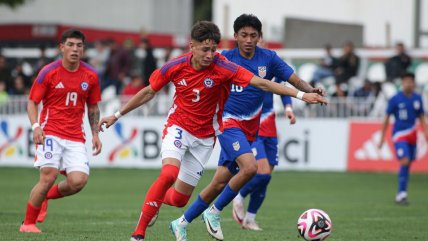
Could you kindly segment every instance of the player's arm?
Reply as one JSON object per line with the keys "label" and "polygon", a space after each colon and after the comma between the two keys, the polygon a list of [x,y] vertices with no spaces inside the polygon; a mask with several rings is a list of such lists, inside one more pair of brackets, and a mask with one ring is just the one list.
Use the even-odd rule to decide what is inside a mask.
{"label": "player's arm", "polygon": [[301,99],[306,102],[312,104],[320,103],[323,104],[327,104],[327,102],[322,96],[317,93],[305,93],[301,91],[291,88],[288,87],[259,77],[254,75],[250,81],[250,85],[263,90],[266,91],[281,95],[285,95],[295,97]]}
{"label": "player's arm", "polygon": [[385,139],[386,132],[389,125],[390,114],[387,114],[384,119],[382,126],[381,132],[381,136],[380,140],[378,144],[378,148],[381,149],[384,143]]}
{"label": "player's arm", "polygon": [[326,91],[321,88],[313,88],[310,84],[303,80],[295,74],[293,73],[288,80],[289,83],[299,90],[308,93],[317,93],[321,95],[322,96],[326,96]]}
{"label": "player's arm", "polygon": [[102,118],[98,125],[98,127],[100,131],[104,131],[102,127],[103,124],[106,124],[106,128],[108,128],[112,125],[123,115],[124,115],[138,107],[148,102],[152,99],[153,99],[157,92],[149,85],[141,90],[135,95],[118,111],[113,115],[106,117]]}
{"label": "player's arm", "polygon": [[281,99],[285,109],[285,116],[290,120],[290,124],[295,124],[296,122],[296,118],[293,111],[292,106],[292,100],[290,96],[281,96]]}
{"label": "player's arm", "polygon": [[91,104],[93,105],[88,105],[88,118],[91,129],[92,135],[92,141],[93,155],[97,155],[101,152],[102,146],[102,144],[98,136],[99,130],[98,126],[100,118],[100,111],[98,105],[99,104]]}
{"label": "player's arm", "polygon": [[419,119],[420,125],[424,133],[425,138],[428,142],[428,128],[426,122],[424,113],[422,113],[419,115]]}
{"label": "player's arm", "polygon": [[44,144],[45,135],[38,122],[38,104],[33,101],[34,100],[29,99],[28,101],[27,108],[27,112],[31,125],[31,127],[33,131],[33,140],[35,144]]}

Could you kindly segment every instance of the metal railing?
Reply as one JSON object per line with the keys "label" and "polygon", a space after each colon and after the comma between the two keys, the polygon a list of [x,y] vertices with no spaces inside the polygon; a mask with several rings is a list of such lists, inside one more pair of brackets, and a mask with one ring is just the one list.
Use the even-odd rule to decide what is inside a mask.
{"label": "metal railing", "polygon": [[[373,97],[363,98],[356,98],[348,97],[344,98],[332,97],[329,98],[329,104],[325,106],[317,105],[308,105],[301,101],[297,100],[293,102],[294,107],[293,108],[297,117],[314,118],[378,118],[382,116],[385,111],[387,100],[379,95],[377,98]],[[153,100],[131,112],[126,115],[132,116],[166,116],[172,104],[172,98],[166,94],[158,94]],[[10,96],[6,102],[0,103],[0,116],[11,115],[26,114],[27,100],[27,96]],[[119,109],[121,105],[122,105],[128,101],[130,97],[124,96],[114,97],[101,101],[99,105],[102,115],[110,115]],[[283,108],[277,108],[278,117],[283,114]]]}

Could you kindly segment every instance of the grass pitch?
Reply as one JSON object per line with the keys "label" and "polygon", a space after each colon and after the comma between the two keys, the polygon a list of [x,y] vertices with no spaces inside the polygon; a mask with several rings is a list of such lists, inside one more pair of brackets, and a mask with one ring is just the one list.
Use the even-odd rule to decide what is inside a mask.
{"label": "grass pitch", "polygon": [[[259,212],[257,220],[264,231],[254,232],[241,230],[232,218],[230,206],[225,209],[222,215],[222,226],[226,241],[274,240],[303,241],[298,235],[296,224],[299,215],[305,210],[311,208],[323,209],[331,216],[333,224],[333,234],[326,240],[337,241],[370,241],[395,240],[399,241],[428,240],[428,232],[426,226],[428,222],[428,174],[412,174],[409,189],[410,206],[398,206],[393,202],[397,183],[396,174],[310,172],[274,172],[264,205]],[[138,219],[145,192],[160,170],[114,169],[92,169],[88,185],[80,194],[62,199],[50,201],[48,215],[45,222],[37,225],[43,230],[43,234],[22,234],[18,232],[19,226],[24,217],[26,204],[29,193],[38,178],[38,171],[34,169],[16,168],[0,168],[0,240],[15,241],[20,240],[91,241],[124,241],[129,239]],[[184,210],[164,205],[161,210],[157,223],[147,231],[146,240],[175,240],[168,228],[169,222],[182,214]],[[211,240],[201,220],[197,219],[188,227],[188,239],[196,241]],[[213,172],[207,171],[189,203],[193,201],[197,194],[211,179]]]}

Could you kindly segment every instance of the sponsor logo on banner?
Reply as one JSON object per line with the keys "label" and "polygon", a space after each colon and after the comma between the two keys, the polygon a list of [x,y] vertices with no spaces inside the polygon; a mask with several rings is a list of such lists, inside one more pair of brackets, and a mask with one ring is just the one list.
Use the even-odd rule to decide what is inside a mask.
{"label": "sponsor logo on banner", "polygon": [[[391,136],[392,125],[389,127],[385,137],[385,142],[380,150],[378,147],[381,137],[381,123],[367,122],[351,122],[350,127],[348,155],[348,171],[397,171],[399,166],[395,153],[395,148]],[[417,158],[413,164],[411,170],[415,172],[428,172],[428,145],[422,133],[418,131],[417,152]]]}
{"label": "sponsor logo on banner", "polygon": [[267,68],[266,66],[258,66],[258,75],[259,77],[264,78],[266,76]]}
{"label": "sponsor logo on banner", "polygon": [[132,128],[130,133],[128,137],[125,137],[123,131],[123,127],[122,122],[118,122],[113,126],[116,134],[119,138],[121,140],[121,144],[120,144],[111,150],[108,156],[108,160],[110,164],[116,160],[116,159],[137,158],[138,154],[138,150],[132,145],[131,145],[133,141],[137,136],[138,132],[137,128]]}
{"label": "sponsor logo on banner", "polygon": [[22,126],[18,126],[17,128],[13,130],[10,126],[8,121],[2,120],[0,123],[0,132],[2,136],[0,140],[4,138],[6,140],[0,142],[0,159],[2,155],[3,156],[7,157],[18,156],[22,156],[24,151],[23,150],[22,146],[18,143],[19,138],[22,136],[24,130]]}

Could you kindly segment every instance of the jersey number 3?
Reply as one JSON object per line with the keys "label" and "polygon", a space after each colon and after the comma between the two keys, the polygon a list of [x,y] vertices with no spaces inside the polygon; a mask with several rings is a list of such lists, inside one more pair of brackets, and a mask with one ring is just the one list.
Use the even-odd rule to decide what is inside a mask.
{"label": "jersey number 3", "polygon": [[71,101],[72,103],[73,104],[71,105],[76,106],[77,100],[77,93],[75,92],[69,92],[67,93],[66,104],[64,105],[69,106],[70,104]]}
{"label": "jersey number 3", "polygon": [[193,89],[193,92],[195,92],[195,98],[191,100],[193,101],[191,102],[199,102],[200,98],[200,90],[196,89]]}

